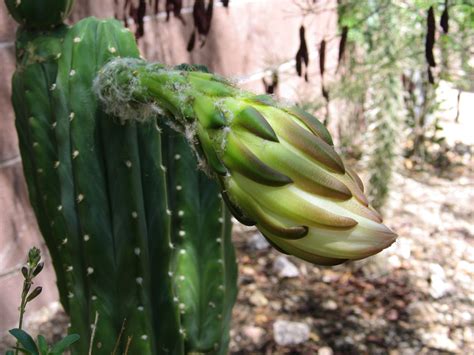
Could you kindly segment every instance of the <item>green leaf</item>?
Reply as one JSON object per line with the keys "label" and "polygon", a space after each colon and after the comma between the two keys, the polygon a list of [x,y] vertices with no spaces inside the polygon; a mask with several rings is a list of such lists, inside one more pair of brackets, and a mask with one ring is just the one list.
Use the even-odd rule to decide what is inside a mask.
{"label": "green leaf", "polygon": [[37,347],[33,339],[29,334],[22,330],[17,328],[9,330],[10,334],[16,338],[29,354],[39,355]]}
{"label": "green leaf", "polygon": [[62,354],[67,348],[80,339],[80,336],[77,334],[72,334],[67,336],[54,345],[51,350],[51,354]]}
{"label": "green leaf", "polygon": [[44,336],[40,335],[38,335],[37,341],[39,349],[40,354],[43,355],[48,355],[48,345]]}
{"label": "green leaf", "polygon": [[13,350],[10,350],[6,351],[5,355],[14,355],[14,351]]}

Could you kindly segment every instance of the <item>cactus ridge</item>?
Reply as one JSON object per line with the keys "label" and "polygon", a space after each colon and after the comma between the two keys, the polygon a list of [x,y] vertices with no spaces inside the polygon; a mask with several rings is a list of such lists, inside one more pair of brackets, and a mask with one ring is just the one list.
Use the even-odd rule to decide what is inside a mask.
{"label": "cactus ridge", "polygon": [[[175,268],[173,281],[182,326],[186,336],[185,348],[187,353],[193,351],[208,352],[226,348],[228,340],[228,325],[230,318],[230,312],[236,296],[236,262],[230,240],[230,219],[219,193],[219,188],[216,183],[209,184],[209,178],[201,171],[197,170],[195,157],[186,140],[168,127],[164,126],[164,155],[167,159],[168,194],[173,222],[172,240]],[[198,215],[192,211],[201,211]]]}
{"label": "cactus ridge", "polygon": [[22,41],[17,42],[17,53],[18,67],[12,81],[13,91],[12,100],[16,115],[16,123],[25,174],[32,204],[36,213],[40,229],[44,236],[55,267],[60,297],[66,311],[70,314],[81,315],[74,324],[73,332],[87,333],[89,329],[89,319],[82,314],[87,314],[87,304],[84,300],[86,286],[84,278],[82,258],[76,258],[70,248],[65,247],[69,242],[76,252],[81,250],[75,241],[76,230],[74,223],[69,223],[62,212],[64,208],[61,197],[59,180],[57,169],[58,154],[56,150],[56,139],[53,129],[57,118],[52,94],[56,84],[58,50],[66,31],[62,28],[56,32],[40,37],[19,30]]}

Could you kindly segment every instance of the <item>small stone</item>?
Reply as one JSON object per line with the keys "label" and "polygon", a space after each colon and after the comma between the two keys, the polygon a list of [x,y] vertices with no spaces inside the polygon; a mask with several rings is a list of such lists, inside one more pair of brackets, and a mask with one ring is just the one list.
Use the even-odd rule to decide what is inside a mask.
{"label": "small stone", "polygon": [[444,326],[440,325],[434,325],[427,329],[425,329],[420,333],[422,342],[427,346],[431,348],[437,349],[443,351],[451,352],[455,353],[459,351],[459,349],[455,342],[449,337],[449,327]]}
{"label": "small stone", "polygon": [[318,353],[316,354],[321,355],[333,355],[333,350],[329,347],[322,347],[318,349]]}
{"label": "small stone", "polygon": [[249,238],[248,243],[248,244],[251,249],[256,251],[263,250],[270,248],[270,245],[266,239],[258,232],[256,232]]}
{"label": "small stone", "polygon": [[337,303],[333,300],[329,299],[329,300],[324,301],[321,305],[323,309],[333,311],[337,309],[338,307]]}
{"label": "small stone", "polygon": [[430,286],[429,293],[433,298],[438,299],[444,296],[449,292],[451,288],[450,284],[446,281],[446,275],[444,269],[438,264],[431,264],[430,267],[431,274],[430,277]]}
{"label": "small stone", "polygon": [[392,268],[397,269],[395,268],[400,268],[402,267],[402,263],[400,259],[397,255],[392,255],[388,257],[388,262]]}
{"label": "small stone", "polygon": [[283,256],[278,256],[275,260],[273,264],[273,271],[281,278],[289,278],[298,277],[299,275],[299,271],[297,267],[290,261],[289,261],[287,257]]}
{"label": "small stone", "polygon": [[273,325],[274,339],[277,344],[282,346],[295,345],[300,344],[306,342],[309,338],[310,334],[310,330],[307,324],[299,322],[294,322],[283,320],[277,320]]}
{"label": "small stone", "polygon": [[268,305],[268,299],[264,296],[262,292],[257,290],[257,291],[252,294],[249,299],[250,303],[258,307],[264,306]]}
{"label": "small stone", "polygon": [[262,342],[265,335],[265,330],[262,328],[254,326],[245,326],[242,331],[243,335],[249,339],[250,339],[252,343],[256,345],[260,345]]}

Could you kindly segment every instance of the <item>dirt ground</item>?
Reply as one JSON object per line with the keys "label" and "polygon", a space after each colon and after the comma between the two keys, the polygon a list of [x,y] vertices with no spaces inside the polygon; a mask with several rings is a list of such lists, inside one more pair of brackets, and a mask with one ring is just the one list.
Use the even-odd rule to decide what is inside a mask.
{"label": "dirt ground", "polygon": [[[472,154],[474,134],[473,123],[466,114],[460,123],[444,122],[452,145],[462,143],[468,148],[450,154],[453,165],[441,174],[432,168],[418,173],[402,167],[395,176],[389,203],[384,212],[386,223],[401,236],[394,245],[377,256],[361,261],[330,268],[316,267],[274,251],[260,239],[255,229],[239,226],[235,227],[234,239],[239,261],[239,295],[233,314],[230,349],[232,354],[317,354],[321,355],[342,354],[474,354],[474,167]],[[67,319],[57,304],[30,318],[28,327],[33,333],[38,330],[52,338],[57,338],[64,332]]]}
{"label": "dirt ground", "polygon": [[[275,270],[275,262],[282,255],[255,242],[255,230],[238,226],[235,239],[240,265],[239,296],[234,312],[231,347],[232,354],[391,354],[474,354],[474,162],[472,153],[474,146],[474,94],[466,94],[461,104],[461,118],[457,124],[452,118],[456,92],[447,85],[441,85],[440,94],[445,98],[443,132],[450,149],[447,155],[452,164],[449,169],[438,171],[428,167],[422,173],[407,169],[409,162],[400,162],[401,167],[395,175],[389,201],[384,211],[385,221],[400,236],[393,246],[372,258],[331,268],[315,267],[288,256],[289,261],[297,267],[296,277],[281,278]],[[307,340],[297,345],[283,346],[277,344],[278,328],[274,325],[277,320],[293,321],[285,330],[296,338],[299,333],[291,330],[305,325]]]}
{"label": "dirt ground", "polygon": [[[236,245],[239,253],[240,277],[239,299],[234,311],[231,350],[233,354],[263,353],[270,354],[332,354],[393,354],[474,353],[474,227],[473,223],[474,175],[462,168],[454,180],[442,179],[425,174],[397,176],[393,199],[394,206],[387,223],[401,236],[393,247],[371,259],[331,268],[314,267],[289,256],[289,259],[299,270],[299,275],[291,278],[279,278],[274,271],[274,261],[280,254],[274,251],[252,249],[246,240],[252,237],[254,230],[242,228],[236,235]],[[298,346],[278,346],[274,339],[273,324],[278,319],[302,322],[310,327],[309,339]]]}

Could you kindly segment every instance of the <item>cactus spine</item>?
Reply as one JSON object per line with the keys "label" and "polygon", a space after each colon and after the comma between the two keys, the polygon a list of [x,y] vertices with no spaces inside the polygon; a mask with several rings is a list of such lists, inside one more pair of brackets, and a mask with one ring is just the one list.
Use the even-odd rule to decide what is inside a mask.
{"label": "cactus spine", "polygon": [[[93,345],[95,353],[111,353],[117,344],[120,354],[130,338],[129,354],[182,354],[192,352],[226,352],[230,313],[236,294],[236,268],[234,252],[230,240],[230,219],[218,194],[219,188],[197,169],[193,154],[185,142],[153,118],[142,124],[132,123],[122,124],[101,110],[92,92],[92,82],[101,66],[115,56],[139,57],[133,35],[116,21],[88,18],[70,28],[60,25],[45,32],[37,32],[26,24],[20,29],[17,44],[17,70],[13,79],[13,101],[22,157],[31,200],[41,230],[53,259],[62,303],[71,320],[71,331],[81,335],[81,340],[74,349],[74,353],[87,354],[94,315],[99,314]],[[56,1],[67,7],[71,1]],[[119,334],[123,323],[125,328],[119,342]]]}

